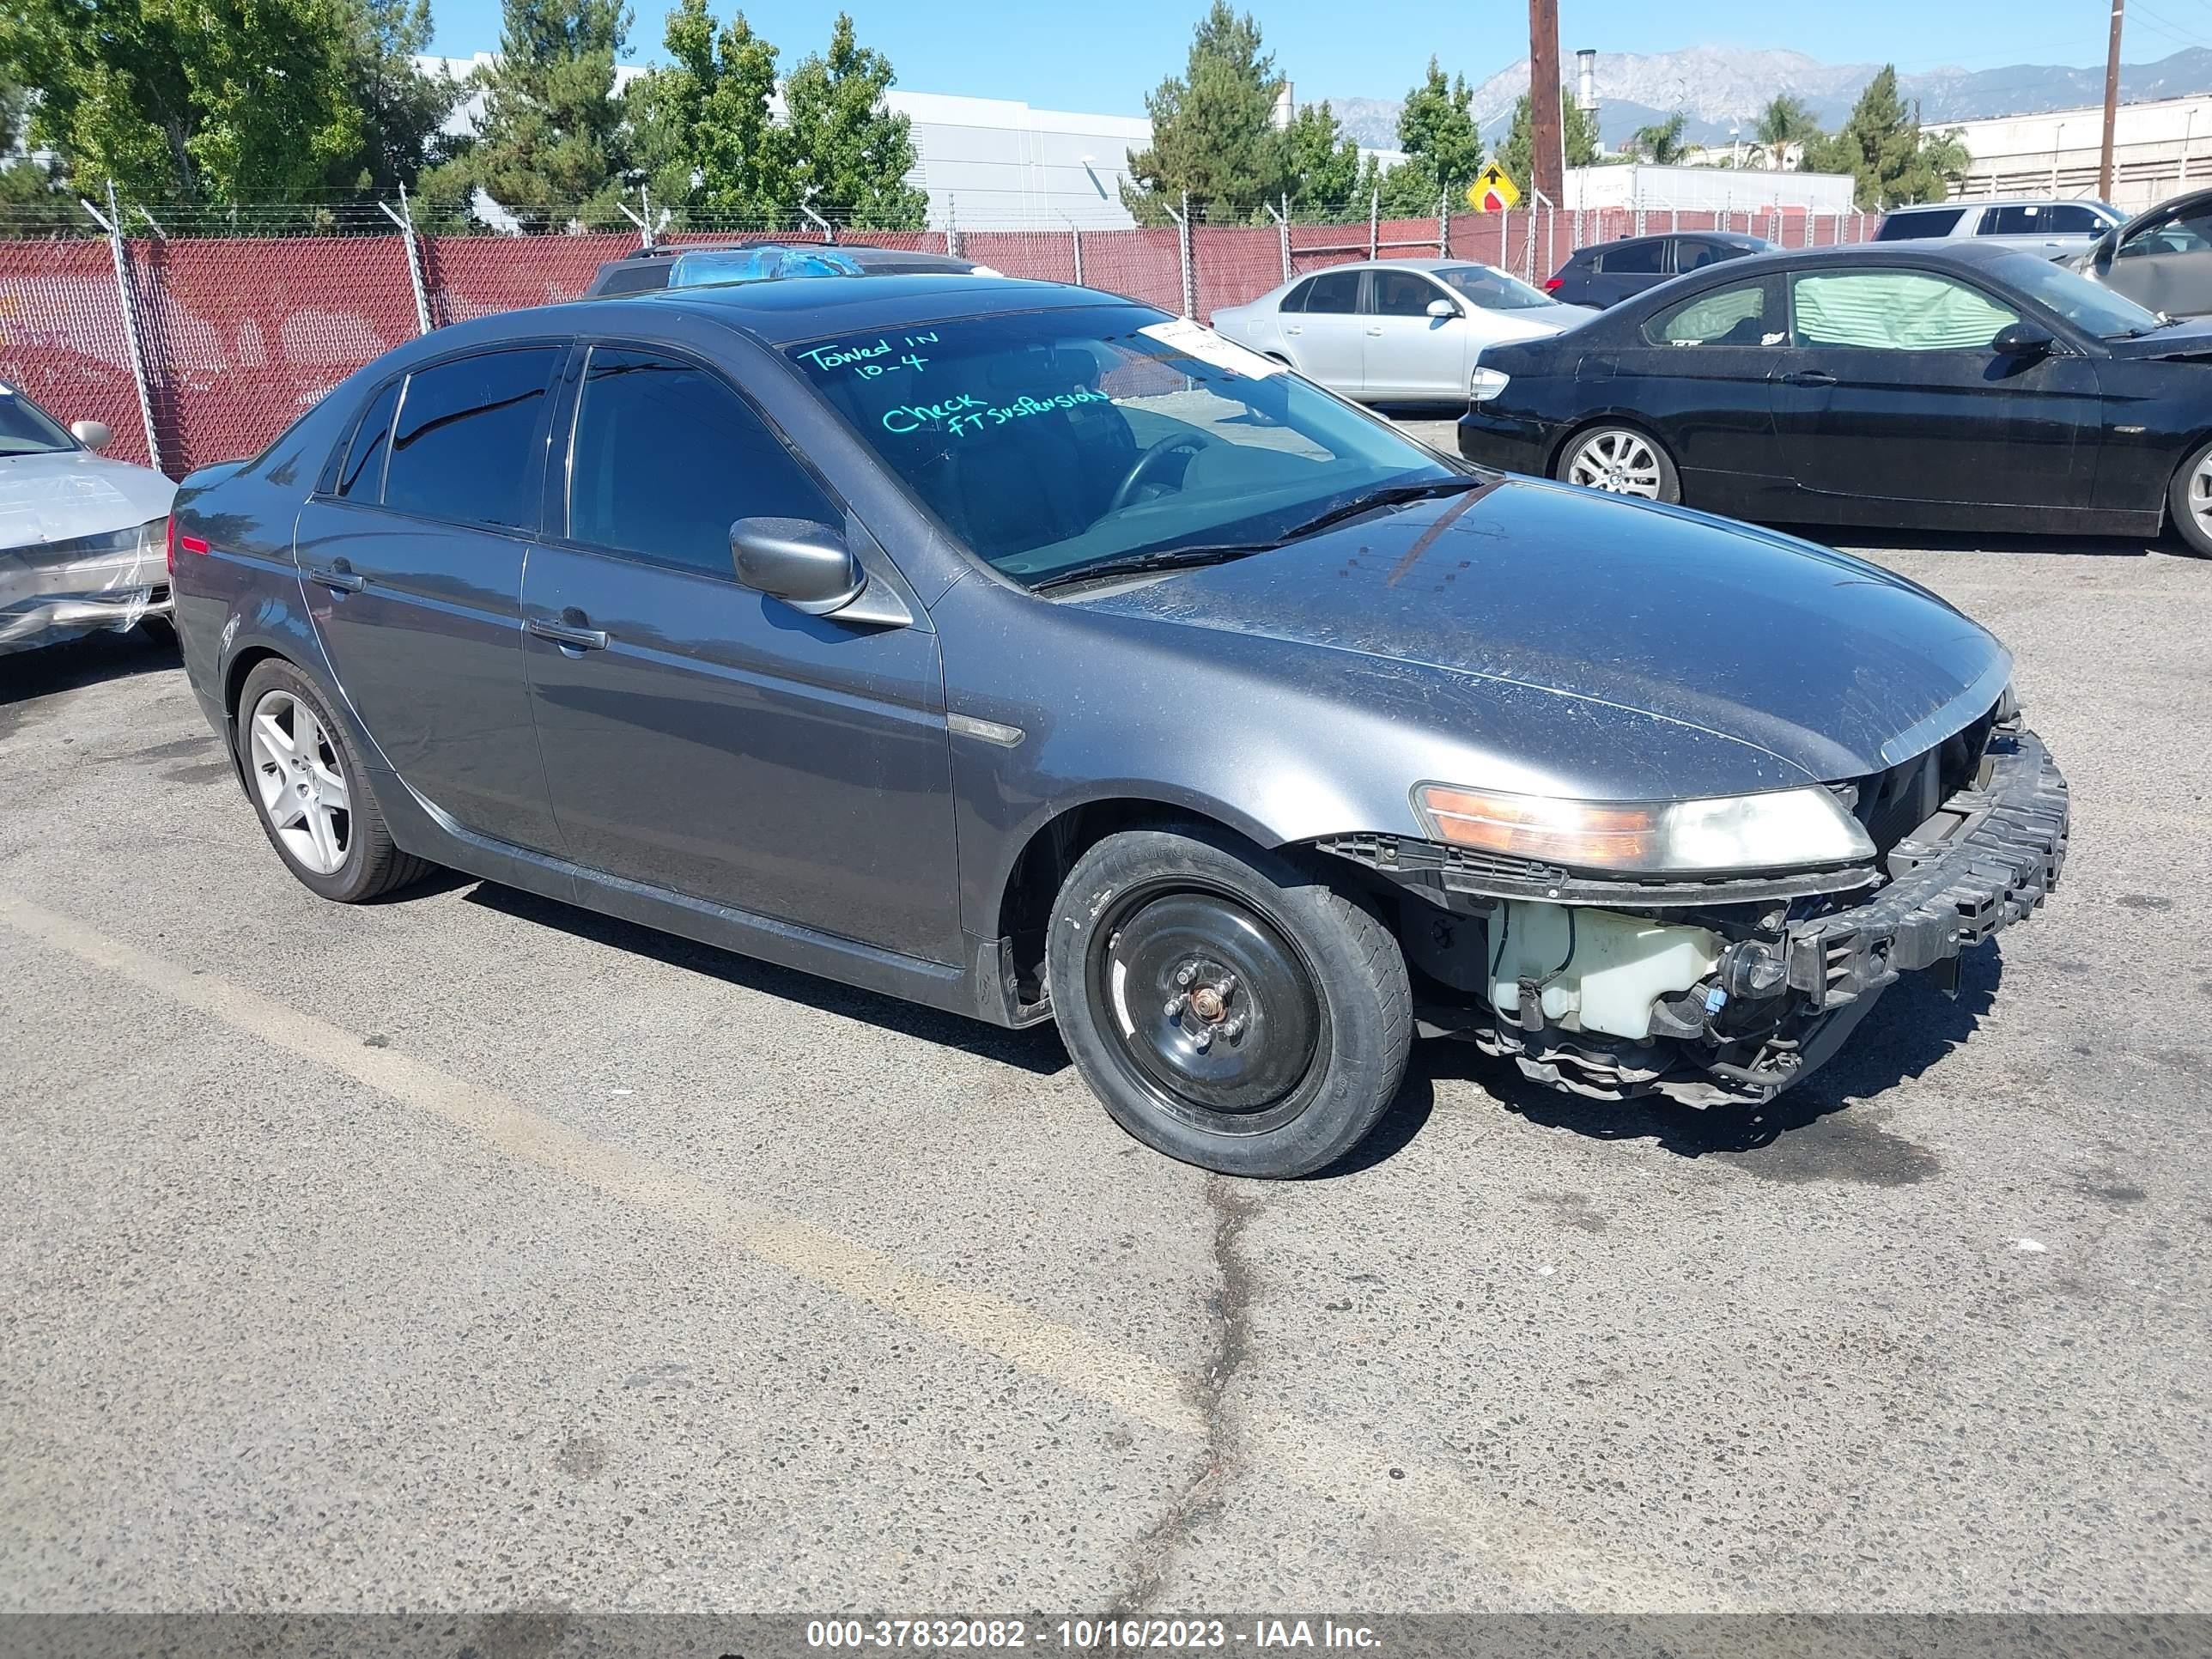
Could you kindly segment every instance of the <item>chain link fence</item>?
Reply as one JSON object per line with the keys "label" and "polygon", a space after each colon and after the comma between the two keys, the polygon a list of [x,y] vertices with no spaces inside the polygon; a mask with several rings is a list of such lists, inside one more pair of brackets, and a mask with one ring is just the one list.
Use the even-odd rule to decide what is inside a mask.
{"label": "chain link fence", "polygon": [[[109,453],[181,476],[193,468],[252,453],[356,369],[416,334],[475,317],[578,298],[603,264],[639,246],[638,231],[525,236],[419,228],[404,212],[371,204],[235,210],[130,208],[25,237],[0,218],[0,380],[19,386],[64,420],[99,419],[116,434]],[[1076,283],[1203,319],[1307,272],[1346,260],[1443,254],[1485,262],[1539,283],[1581,246],[1634,234],[1719,229],[1756,234],[1789,247],[1859,241],[1871,235],[1877,216],[1780,208],[1720,213],[1640,207],[1385,219],[1369,212],[1215,209],[1197,222],[1106,229],[1031,226],[896,232],[698,222],[695,215],[659,240],[681,244],[749,235],[953,252],[1012,276]]]}

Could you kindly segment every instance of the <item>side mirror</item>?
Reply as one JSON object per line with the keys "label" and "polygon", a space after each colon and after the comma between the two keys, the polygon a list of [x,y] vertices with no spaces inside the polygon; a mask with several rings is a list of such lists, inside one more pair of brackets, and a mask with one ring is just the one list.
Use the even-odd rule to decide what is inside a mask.
{"label": "side mirror", "polygon": [[113,434],[111,428],[102,422],[87,419],[74,422],[70,428],[71,435],[87,449],[96,453],[103,450],[112,442]]}
{"label": "side mirror", "polygon": [[815,520],[768,517],[746,517],[732,522],[729,533],[736,577],[742,585],[779,599],[809,615],[827,615],[841,611],[859,597],[866,577],[840,529]]}
{"label": "side mirror", "polygon": [[2013,357],[2029,358],[2044,355],[2051,351],[2056,343],[2055,337],[2047,329],[2032,322],[2020,321],[2008,325],[1997,331],[1991,343],[1991,349],[1998,355]]}
{"label": "side mirror", "polygon": [[1459,308],[1452,301],[1440,297],[1430,302],[1426,308],[1426,315],[1431,319],[1448,319],[1458,317],[1461,313]]}

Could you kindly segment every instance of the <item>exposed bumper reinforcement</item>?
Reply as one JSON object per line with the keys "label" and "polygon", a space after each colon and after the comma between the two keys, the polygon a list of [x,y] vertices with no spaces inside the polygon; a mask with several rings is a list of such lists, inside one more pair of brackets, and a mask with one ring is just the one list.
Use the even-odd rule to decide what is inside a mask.
{"label": "exposed bumper reinforcement", "polygon": [[2038,908],[2059,879],[2066,853],[2070,813],[2067,786],[2041,740],[2030,732],[1999,730],[1991,734],[1975,787],[1958,792],[1889,854],[1890,884],[1863,905],[1790,924],[1785,951],[1788,985],[1807,996],[1814,1010],[1842,1006],[1893,983],[1901,973],[1923,970],[1952,960]]}

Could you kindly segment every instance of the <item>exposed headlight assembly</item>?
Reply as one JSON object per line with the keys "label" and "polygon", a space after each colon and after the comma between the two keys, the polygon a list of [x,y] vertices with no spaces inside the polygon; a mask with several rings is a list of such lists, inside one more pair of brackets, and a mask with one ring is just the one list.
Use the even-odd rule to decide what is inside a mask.
{"label": "exposed headlight assembly", "polygon": [[1501,793],[1431,783],[1417,786],[1412,793],[1416,811],[1432,839],[1451,845],[1579,868],[1642,874],[1705,874],[1846,864],[1871,859],[1875,850],[1864,830],[1827,789],[1813,787],[1755,794],[1668,802],[1595,802]]}
{"label": "exposed headlight assembly", "polygon": [[1479,366],[1471,370],[1469,384],[1470,401],[1476,403],[1486,402],[1495,398],[1502,393],[1509,383],[1510,376],[1502,371]]}

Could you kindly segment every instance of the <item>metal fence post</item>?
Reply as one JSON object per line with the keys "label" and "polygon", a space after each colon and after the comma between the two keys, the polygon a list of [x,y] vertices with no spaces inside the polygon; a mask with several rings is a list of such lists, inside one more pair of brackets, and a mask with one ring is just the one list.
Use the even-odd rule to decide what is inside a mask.
{"label": "metal fence post", "polygon": [[1285,191],[1279,211],[1273,204],[1267,204],[1269,211],[1278,222],[1282,279],[1287,283],[1292,275],[1291,240],[1288,218],[1289,199]]}
{"label": "metal fence post", "polygon": [[1537,282],[1535,260],[1536,209],[1533,199],[1524,211],[1524,273],[1526,279],[1532,283]]}
{"label": "metal fence post", "polygon": [[1448,258],[1449,254],[1449,194],[1448,191],[1440,197],[1437,212],[1437,248],[1439,257]]}
{"label": "metal fence post", "polygon": [[156,433],[151,386],[146,365],[132,289],[127,248],[120,229],[121,219],[112,179],[107,185],[107,214],[104,216],[88,201],[80,197],[80,205],[107,234],[114,271],[128,362],[137,392],[149,465],[157,471],[164,470]]}
{"label": "metal fence post", "polygon": [[1082,239],[1079,228],[1071,223],[1070,228],[1073,256],[1073,281],[1075,286],[1083,286],[1085,282]]}
{"label": "metal fence post", "polygon": [[957,258],[962,256],[962,244],[960,233],[957,224],[957,200],[949,193],[947,198],[947,219],[945,231],[947,256]]}
{"label": "metal fence post", "polygon": [[399,185],[400,210],[395,213],[389,204],[379,201],[378,207],[401,231],[418,323],[419,334],[432,332],[432,322],[418,242],[411,220],[411,212],[404,182]]}
{"label": "metal fence post", "polygon": [[1370,209],[1369,221],[1369,258],[1370,261],[1379,258],[1379,188],[1370,191]]}
{"label": "metal fence post", "polygon": [[1194,318],[1197,307],[1196,275],[1194,265],[1194,251],[1188,190],[1181,192],[1182,210],[1179,214],[1173,209],[1168,209],[1178,228],[1178,250],[1181,271],[1182,316]]}

